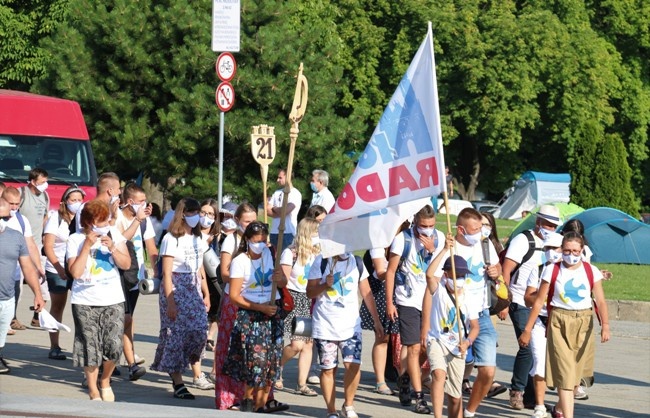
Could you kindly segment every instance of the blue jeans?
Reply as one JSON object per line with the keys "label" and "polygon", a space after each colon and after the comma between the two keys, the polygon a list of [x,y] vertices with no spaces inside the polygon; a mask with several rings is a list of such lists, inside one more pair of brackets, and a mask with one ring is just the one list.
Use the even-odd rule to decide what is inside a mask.
{"label": "blue jeans", "polygon": [[[515,358],[513,369],[513,373],[511,381],[511,389],[523,392],[527,386],[529,378],[529,373],[532,367],[533,361],[533,357],[532,352],[529,346],[523,347],[520,346]],[[513,325],[517,339],[521,335],[530,315],[530,308],[512,302],[509,307],[509,315]]]}

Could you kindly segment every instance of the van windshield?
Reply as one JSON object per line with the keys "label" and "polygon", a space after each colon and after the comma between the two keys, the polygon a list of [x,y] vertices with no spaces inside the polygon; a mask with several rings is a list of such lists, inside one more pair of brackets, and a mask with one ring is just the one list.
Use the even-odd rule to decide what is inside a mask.
{"label": "van windshield", "polygon": [[94,162],[89,141],[33,136],[5,135],[0,134],[0,181],[27,182],[28,175],[31,169],[38,167],[46,170],[49,175],[48,181],[53,184],[75,184],[79,186],[93,186],[96,182],[96,173],[94,169]]}

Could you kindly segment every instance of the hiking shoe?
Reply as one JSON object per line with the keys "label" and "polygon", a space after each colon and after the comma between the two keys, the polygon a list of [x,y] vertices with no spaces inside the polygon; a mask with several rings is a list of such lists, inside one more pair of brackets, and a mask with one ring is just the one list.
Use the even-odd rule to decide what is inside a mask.
{"label": "hiking shoe", "polygon": [[543,405],[536,405],[534,409],[534,413],[532,416],[532,418],[547,418],[548,415],[547,414],[546,407]]}
{"label": "hiking shoe", "polygon": [[201,373],[199,377],[193,379],[193,386],[198,389],[203,390],[210,390],[215,388],[215,385],[209,381],[206,377],[204,373]]}
{"label": "hiking shoe", "polygon": [[347,406],[343,405],[343,406],[340,413],[340,417],[345,418],[358,418],[358,416],[356,412],[355,411],[353,406]]}
{"label": "hiking shoe", "polygon": [[4,358],[0,356],[0,374],[8,374],[12,371],[11,370],[8,366],[7,362],[4,359]]}
{"label": "hiking shoe", "polygon": [[579,385],[574,390],[574,399],[577,400],[587,400],[590,398],[589,397],[583,386]]}
{"label": "hiking shoe", "polygon": [[509,401],[511,408],[518,410],[520,410],[524,409],[523,398],[523,392],[521,391],[514,390],[510,390],[510,397]]}
{"label": "hiking shoe", "polygon": [[411,406],[410,378],[407,372],[398,377],[397,385],[398,385],[399,394],[398,394],[400,402],[402,406]]}
{"label": "hiking shoe", "polygon": [[417,400],[414,408],[414,412],[419,414],[423,414],[430,415],[432,412],[431,408],[428,405],[425,399],[421,398]]}
{"label": "hiking shoe", "polygon": [[146,368],[138,366],[137,364],[133,364],[129,369],[129,380],[132,381],[136,381],[140,378],[146,374]]}

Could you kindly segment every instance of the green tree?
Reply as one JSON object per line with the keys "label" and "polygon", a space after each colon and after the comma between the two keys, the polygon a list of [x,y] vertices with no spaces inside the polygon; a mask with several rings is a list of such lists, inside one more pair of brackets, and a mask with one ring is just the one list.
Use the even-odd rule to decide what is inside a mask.
{"label": "green tree", "polygon": [[0,0],[0,87],[22,90],[26,90],[35,79],[44,75],[47,63],[48,55],[47,50],[39,46],[39,40],[48,37],[65,18],[68,0]]}

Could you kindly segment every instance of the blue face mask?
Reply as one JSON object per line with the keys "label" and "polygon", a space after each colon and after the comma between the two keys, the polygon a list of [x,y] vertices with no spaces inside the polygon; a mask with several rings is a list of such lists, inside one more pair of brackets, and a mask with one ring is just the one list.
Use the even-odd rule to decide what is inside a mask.
{"label": "blue face mask", "polygon": [[315,193],[318,193],[318,188],[317,190],[316,186],[314,182],[311,182],[310,185],[311,190]]}

